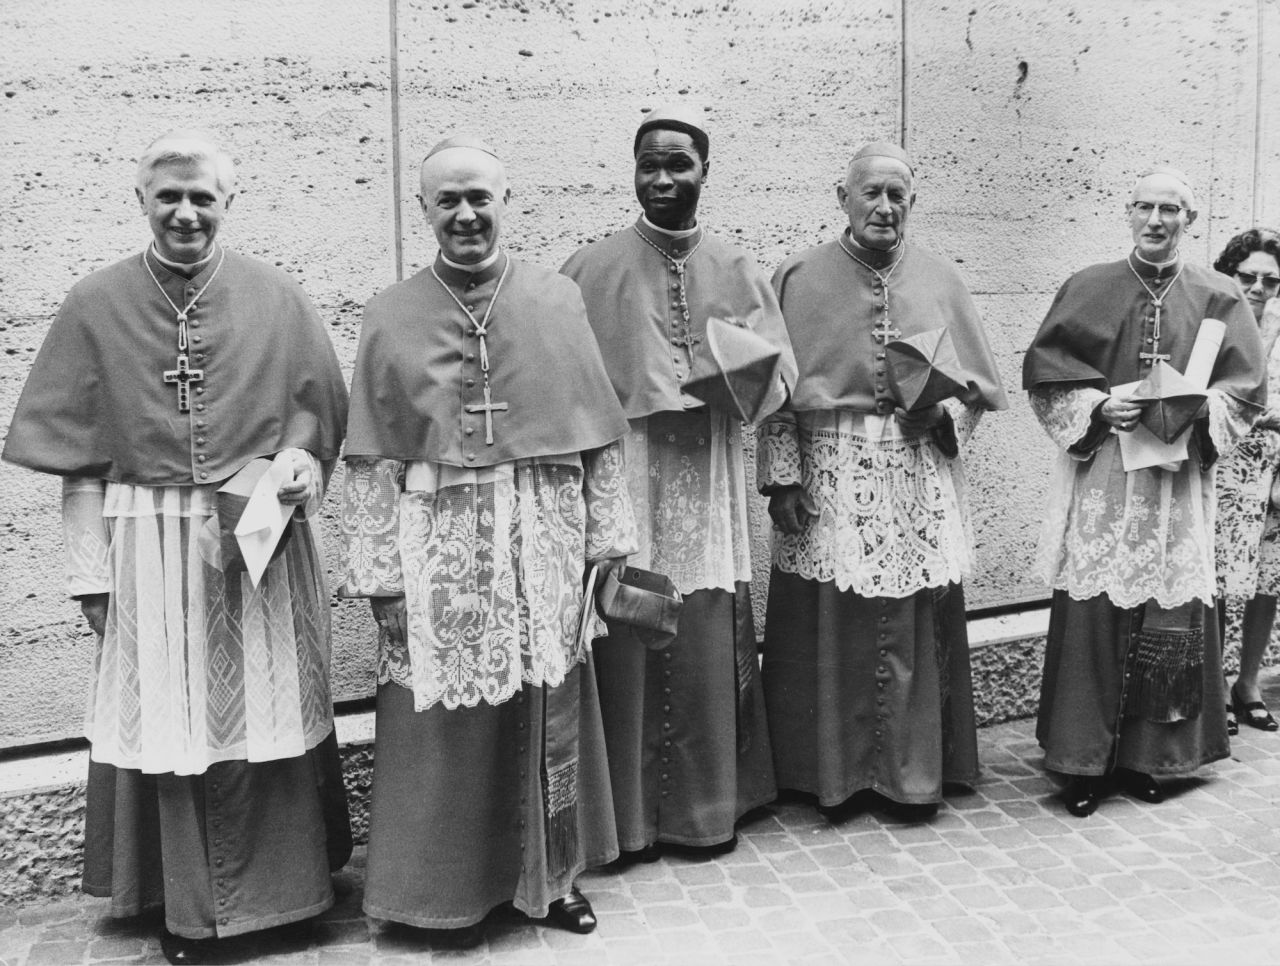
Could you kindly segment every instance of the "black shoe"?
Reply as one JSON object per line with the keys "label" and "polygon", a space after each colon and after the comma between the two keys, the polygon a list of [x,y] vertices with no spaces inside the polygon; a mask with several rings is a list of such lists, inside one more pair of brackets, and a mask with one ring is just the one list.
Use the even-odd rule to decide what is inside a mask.
{"label": "black shoe", "polygon": [[1095,776],[1073,776],[1061,796],[1067,810],[1071,815],[1082,818],[1090,815],[1099,807],[1102,791],[1102,780]]}
{"label": "black shoe", "polygon": [[209,960],[214,940],[190,939],[173,934],[167,928],[163,928],[160,937],[161,950],[167,961],[174,966],[194,966],[205,963]]}
{"label": "black shoe", "polygon": [[620,851],[619,862],[626,865],[657,862],[661,855],[661,849],[659,843],[655,842],[649,844],[638,850],[630,851]]}
{"label": "black shoe", "polygon": [[1158,804],[1164,801],[1164,794],[1157,780],[1148,774],[1125,768],[1116,768],[1113,773],[1113,777],[1118,787],[1127,794],[1141,801],[1151,804]]}
{"label": "black shoe", "polygon": [[587,934],[595,930],[598,922],[589,902],[575,885],[567,897],[553,901],[550,905],[546,919],[550,923],[561,929],[580,934]]}
{"label": "black shoe", "polygon": [[1226,706],[1226,724],[1228,736],[1238,736],[1238,721],[1232,704],[1229,700]]}
{"label": "black shoe", "polygon": [[916,823],[929,821],[936,816],[939,808],[938,803],[904,803],[885,798],[880,804],[880,809],[896,820]]}
{"label": "black shoe", "polygon": [[476,948],[484,941],[483,921],[465,927],[446,929],[423,929],[422,932],[427,938],[429,945],[434,948],[463,950]]}
{"label": "black shoe", "polygon": [[1257,701],[1245,703],[1239,697],[1233,684],[1230,694],[1235,713],[1238,719],[1249,726],[1263,731],[1274,732],[1280,729],[1280,725],[1270,713],[1262,701]]}

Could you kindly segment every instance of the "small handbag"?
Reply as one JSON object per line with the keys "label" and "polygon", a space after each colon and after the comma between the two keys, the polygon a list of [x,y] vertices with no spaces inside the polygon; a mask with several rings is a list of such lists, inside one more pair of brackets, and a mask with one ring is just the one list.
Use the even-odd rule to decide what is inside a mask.
{"label": "small handbag", "polygon": [[682,598],[672,581],[664,575],[632,566],[623,566],[610,569],[598,593],[597,600],[601,611],[609,620],[628,625],[650,649],[662,649],[670,644],[677,632]]}

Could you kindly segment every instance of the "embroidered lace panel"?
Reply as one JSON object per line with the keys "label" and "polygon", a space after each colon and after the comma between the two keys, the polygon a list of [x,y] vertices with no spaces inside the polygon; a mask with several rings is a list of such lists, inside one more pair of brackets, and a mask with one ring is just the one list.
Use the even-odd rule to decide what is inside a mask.
{"label": "embroidered lace panel", "polygon": [[583,563],[586,558],[622,556],[635,548],[635,531],[617,444],[577,457],[556,457],[556,461],[519,461],[476,472],[416,463],[406,468],[390,460],[348,460],[341,522],[349,552],[344,594],[355,596],[392,593],[402,583],[408,614],[408,643],[400,647],[380,632],[378,677],[412,689],[418,711],[440,703],[450,709],[505,702],[525,684],[557,686],[574,663],[585,659],[585,647],[577,644],[577,627],[583,604]]}
{"label": "embroidered lace panel", "polygon": [[[800,480],[819,507],[819,518],[798,536],[774,532],[773,563],[781,570],[810,579],[834,582],[838,588],[870,597],[906,597],[923,588],[942,586],[962,579],[969,571],[971,559],[961,462],[944,457],[928,437],[869,436],[860,415],[846,412],[806,412],[765,423],[758,452],[758,476],[764,487]],[[978,414],[963,419],[970,433]]]}
{"label": "embroidered lace panel", "polygon": [[[201,774],[214,762],[233,760],[263,761],[298,756],[321,741],[332,728],[332,705],[328,687],[329,607],[323,567],[309,522],[297,517],[286,550],[270,564],[256,589],[244,573],[227,575],[205,562],[210,546],[217,546],[216,486],[149,487],[107,483],[102,492],[101,517],[108,544],[106,578],[111,595],[105,635],[97,647],[94,682],[87,706],[86,727],[95,760],[152,773]],[[75,507],[85,491],[72,491],[66,525],[83,531],[86,518]],[[320,466],[313,460],[313,479],[320,480]]]}

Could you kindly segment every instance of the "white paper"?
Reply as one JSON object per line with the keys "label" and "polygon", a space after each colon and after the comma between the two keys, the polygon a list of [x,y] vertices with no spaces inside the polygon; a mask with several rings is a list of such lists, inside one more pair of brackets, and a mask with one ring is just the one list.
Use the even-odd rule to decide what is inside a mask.
{"label": "white paper", "polygon": [[279,487],[294,480],[293,456],[286,452],[278,455],[258,480],[249,497],[247,505],[234,531],[249,577],[254,587],[258,585],[294,509],[292,505],[282,504],[278,497]]}
{"label": "white paper", "polygon": [[587,578],[578,629],[577,641],[580,647],[585,646],[589,648],[591,644],[590,632],[595,611],[595,592],[599,571],[598,565],[593,565]]}
{"label": "white paper", "polygon": [[1191,382],[1200,390],[1204,390],[1208,387],[1221,344],[1225,335],[1226,325],[1221,321],[1214,319],[1204,319],[1201,323],[1184,375]]}

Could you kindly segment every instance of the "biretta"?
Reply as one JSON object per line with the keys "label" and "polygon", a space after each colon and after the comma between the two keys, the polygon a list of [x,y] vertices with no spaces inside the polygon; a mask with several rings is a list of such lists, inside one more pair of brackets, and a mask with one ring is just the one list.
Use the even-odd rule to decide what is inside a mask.
{"label": "biretta", "polygon": [[860,160],[877,157],[889,158],[903,163],[914,176],[914,166],[907,152],[899,146],[889,142],[876,141],[867,143],[858,148],[850,160],[850,165]]}
{"label": "biretta", "polygon": [[445,138],[435,144],[424,157],[423,162],[446,150],[457,148],[466,148],[480,151],[500,160],[494,149],[480,137],[467,133],[458,133]]}
{"label": "biretta", "polygon": [[692,109],[682,104],[671,104],[658,107],[648,112],[636,132],[633,148],[633,155],[638,155],[641,138],[649,130],[659,129],[680,131],[689,135],[693,140],[701,158],[705,161],[709,154],[709,137],[698,113]]}

